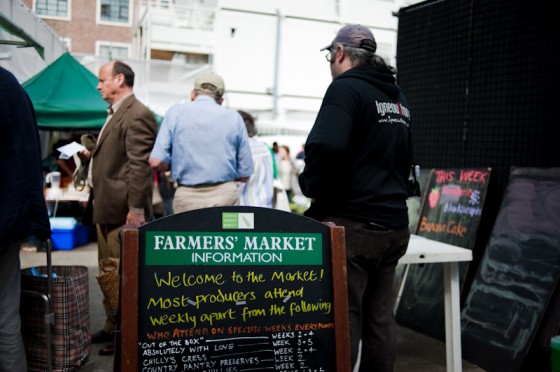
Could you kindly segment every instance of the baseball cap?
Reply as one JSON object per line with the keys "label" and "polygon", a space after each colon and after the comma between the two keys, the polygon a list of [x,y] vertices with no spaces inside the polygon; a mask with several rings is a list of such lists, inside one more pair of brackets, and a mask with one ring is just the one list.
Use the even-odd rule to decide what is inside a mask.
{"label": "baseball cap", "polygon": [[[224,94],[225,88],[224,82],[222,78],[218,75],[212,72],[204,72],[197,75],[195,80],[194,89],[197,90],[220,97]],[[214,87],[208,87],[202,88],[203,84],[209,84]]]}
{"label": "baseball cap", "polygon": [[334,44],[340,44],[351,47],[360,48],[375,54],[377,46],[373,34],[368,28],[358,24],[354,24],[352,25],[348,25],[341,28],[331,43],[327,46],[321,49],[321,51],[326,50],[330,50]]}

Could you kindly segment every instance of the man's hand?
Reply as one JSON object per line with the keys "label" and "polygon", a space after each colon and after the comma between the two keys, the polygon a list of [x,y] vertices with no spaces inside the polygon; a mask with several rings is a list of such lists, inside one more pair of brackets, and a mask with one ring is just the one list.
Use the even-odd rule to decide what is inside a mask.
{"label": "man's hand", "polygon": [[78,152],[77,154],[79,158],[83,163],[91,158],[91,152],[86,149],[83,150]]}
{"label": "man's hand", "polygon": [[150,157],[149,159],[149,163],[152,168],[157,171],[165,171],[169,170],[169,165],[166,163],[165,163],[159,159]]}
{"label": "man's hand", "polygon": [[129,211],[127,215],[126,221],[126,225],[129,225],[133,227],[137,227],[145,223],[145,218],[144,214],[139,214],[132,211]]}

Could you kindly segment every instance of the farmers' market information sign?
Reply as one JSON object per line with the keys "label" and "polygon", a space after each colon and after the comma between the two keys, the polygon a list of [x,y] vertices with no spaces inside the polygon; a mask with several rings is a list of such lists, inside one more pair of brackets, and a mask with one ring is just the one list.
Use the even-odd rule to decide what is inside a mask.
{"label": "farmers' market information sign", "polygon": [[[348,364],[346,279],[342,276],[344,259],[343,229],[328,226],[298,215],[269,209],[244,207],[225,207],[204,209],[175,215],[146,224],[138,230],[126,230],[122,261],[123,265],[122,293],[136,296],[123,296],[122,311],[121,370],[171,371],[334,371]],[[137,251],[137,265],[125,256],[132,251]],[[136,238],[138,250],[126,248]]]}

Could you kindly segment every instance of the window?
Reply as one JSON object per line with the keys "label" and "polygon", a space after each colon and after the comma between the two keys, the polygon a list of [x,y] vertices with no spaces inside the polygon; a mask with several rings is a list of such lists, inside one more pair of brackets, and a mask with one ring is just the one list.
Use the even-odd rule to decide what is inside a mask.
{"label": "window", "polygon": [[35,13],[40,16],[51,17],[65,18],[69,18],[69,0],[35,0]]}
{"label": "window", "polygon": [[129,24],[129,0],[100,0],[100,21],[122,23]]}
{"label": "window", "polygon": [[129,56],[130,46],[126,44],[115,45],[115,43],[98,43],[98,51],[97,55],[100,57],[107,58],[112,60],[128,58]]}

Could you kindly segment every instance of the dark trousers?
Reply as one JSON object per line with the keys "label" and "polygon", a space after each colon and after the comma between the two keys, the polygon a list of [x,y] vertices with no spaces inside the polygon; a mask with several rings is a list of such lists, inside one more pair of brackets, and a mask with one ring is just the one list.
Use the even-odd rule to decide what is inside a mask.
{"label": "dark trousers", "polygon": [[351,355],[353,369],[356,364],[359,352],[359,342],[362,341],[362,350],[359,371],[367,372],[393,371],[396,354],[396,326],[393,311],[395,296],[394,285],[395,269],[399,259],[405,254],[410,236],[409,228],[394,230],[341,218],[329,217],[324,221],[333,221],[336,225],[345,227],[345,237],[347,257],[347,268],[349,307]]}
{"label": "dark trousers", "polygon": [[27,366],[26,355],[21,332],[20,304],[21,288],[20,253],[20,242],[7,245],[0,245],[0,371],[21,372],[27,371]]}

